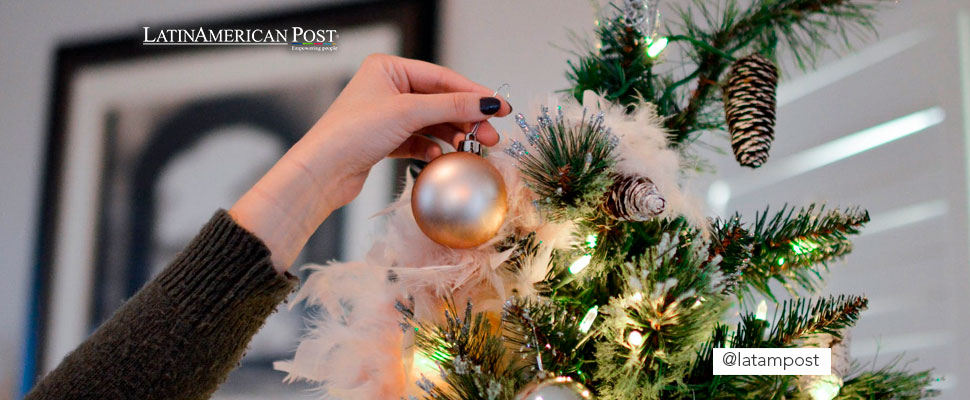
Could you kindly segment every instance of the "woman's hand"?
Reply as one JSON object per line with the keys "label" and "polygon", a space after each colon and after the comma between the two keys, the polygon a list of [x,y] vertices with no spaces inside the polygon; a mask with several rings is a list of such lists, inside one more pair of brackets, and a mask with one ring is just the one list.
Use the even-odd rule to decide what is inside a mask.
{"label": "woman's hand", "polygon": [[[485,120],[494,115],[505,116],[511,112],[511,106],[492,95],[492,90],[443,67],[420,61],[376,54],[368,57],[348,84],[322,117],[229,211],[237,223],[264,241],[271,251],[275,267],[281,272],[288,269],[310,236],[331,212],[353,200],[359,193],[370,168],[385,157],[405,157],[429,160],[441,154],[441,147],[421,135],[431,135],[456,145],[476,122]],[[485,121],[478,130],[478,140],[486,145],[495,145],[499,138],[494,128]]]}

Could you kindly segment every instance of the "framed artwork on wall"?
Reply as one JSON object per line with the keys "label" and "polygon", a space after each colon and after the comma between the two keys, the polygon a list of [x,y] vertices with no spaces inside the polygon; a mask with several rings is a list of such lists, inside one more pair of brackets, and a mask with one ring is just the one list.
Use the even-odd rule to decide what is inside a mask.
{"label": "framed artwork on wall", "polygon": [[[57,51],[50,110],[49,133],[25,365],[24,391],[54,366],[128,298],[170,262],[218,208],[227,208],[250,186],[320,117],[369,53],[378,52],[434,61],[436,2],[432,0],[407,0],[348,4],[289,10],[281,13],[228,20],[171,24],[165,28],[191,27],[249,29],[328,28],[340,33],[333,51],[294,51],[296,46],[229,45],[148,45],[141,29],[123,37],[66,44]],[[392,199],[404,166],[386,160],[373,169],[360,197],[335,213],[310,240],[298,263],[360,258],[377,221],[370,218]],[[302,310],[276,312],[253,341],[241,365],[214,398],[287,398],[301,393],[280,383],[284,374],[272,370],[272,361],[290,357],[304,328]]]}

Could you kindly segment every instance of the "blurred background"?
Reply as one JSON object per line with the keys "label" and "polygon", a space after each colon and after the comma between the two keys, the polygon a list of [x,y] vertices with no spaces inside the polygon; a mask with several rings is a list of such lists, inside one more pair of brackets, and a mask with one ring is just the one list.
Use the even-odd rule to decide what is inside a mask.
{"label": "blurred background", "polygon": [[[509,82],[516,111],[526,112],[548,93],[566,87],[566,62],[577,47],[568,35],[588,36],[596,14],[587,0],[421,2],[429,15],[405,14],[363,19],[341,31],[340,50],[334,53],[292,54],[272,48],[210,54],[151,54],[142,49],[137,57],[94,51],[113,62],[76,58],[77,65],[96,65],[73,73],[71,97],[63,100],[62,116],[52,115],[57,48],[67,45],[107,43],[122,37],[140,38],[142,26],[177,26],[299,15],[327,19],[321,8],[357,2],[276,0],[148,1],[0,1],[0,231],[0,399],[19,397],[30,351],[41,341],[47,350],[34,361],[47,369],[180,249],[217,207],[227,207],[318,117],[369,52],[433,55],[438,62],[490,87]],[[961,399],[970,386],[970,368],[963,356],[970,347],[970,256],[968,170],[970,123],[970,0],[901,0],[880,12],[879,37],[857,42],[851,51],[823,54],[814,72],[802,72],[792,65],[782,65],[777,135],[768,164],[754,172],[737,166],[730,153],[705,152],[718,172],[695,180],[689,186],[715,216],[739,211],[751,218],[768,203],[774,208],[825,201],[831,206],[860,205],[870,210],[873,222],[857,240],[854,254],[832,267],[827,292],[868,294],[871,305],[852,334],[852,354],[863,361],[881,364],[901,356],[915,368],[935,368],[944,399]],[[303,386],[285,386],[267,363],[288,356],[295,346],[302,315],[299,307],[278,313],[253,344],[253,351],[216,398],[305,398]],[[366,217],[390,200],[398,186],[400,166],[388,163],[372,174],[361,200],[337,214],[324,226],[302,258],[309,263],[359,257],[375,227]],[[57,250],[46,254],[49,322],[41,328],[31,318],[40,224],[45,215],[56,215]],[[63,170],[55,201],[43,202],[51,121],[63,123]],[[666,17],[686,0],[663,0]],[[727,139],[712,137],[705,140],[717,148],[729,150]],[[148,214],[153,222],[146,228],[134,216]],[[499,130],[515,128],[511,120],[496,122]]]}

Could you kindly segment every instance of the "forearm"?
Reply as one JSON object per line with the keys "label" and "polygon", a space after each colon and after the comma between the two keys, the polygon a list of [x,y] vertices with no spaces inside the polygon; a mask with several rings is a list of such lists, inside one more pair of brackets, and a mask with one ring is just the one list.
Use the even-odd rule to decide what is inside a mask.
{"label": "forearm", "polygon": [[346,167],[341,164],[339,154],[332,154],[336,146],[322,146],[311,143],[319,138],[321,128],[315,127],[289,151],[248,191],[229,209],[229,214],[243,227],[262,240],[271,251],[274,267],[281,273],[289,269],[309,238],[329,215],[353,197],[346,194],[355,183],[347,176]]}
{"label": "forearm", "polygon": [[296,284],[295,278],[278,274],[273,268],[268,249],[256,238],[237,224],[221,210],[168,268],[141,290],[34,388],[27,399],[96,398],[100,400],[123,398],[154,399],[207,399],[239,361],[249,341],[271,312]]}

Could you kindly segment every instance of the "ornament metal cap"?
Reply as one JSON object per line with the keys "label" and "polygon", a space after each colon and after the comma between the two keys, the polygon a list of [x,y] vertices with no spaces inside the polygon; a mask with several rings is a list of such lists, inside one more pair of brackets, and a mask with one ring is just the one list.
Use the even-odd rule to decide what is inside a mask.
{"label": "ornament metal cap", "polygon": [[470,133],[465,140],[460,141],[458,147],[456,151],[473,153],[477,155],[482,155],[481,147],[481,143],[474,139]]}
{"label": "ornament metal cap", "polygon": [[[483,121],[478,121],[466,135],[465,139],[459,142],[459,143],[455,151],[472,153],[478,155],[482,155],[482,144],[477,139],[477,133],[482,122]],[[503,83],[491,96],[497,96],[503,89],[507,89],[509,87],[509,83]]]}
{"label": "ornament metal cap", "polygon": [[482,155],[482,145],[477,139],[477,133],[482,122],[481,120],[474,125],[469,133],[467,133],[464,140],[460,141],[456,150],[460,152],[464,152],[473,153],[477,155]]}

